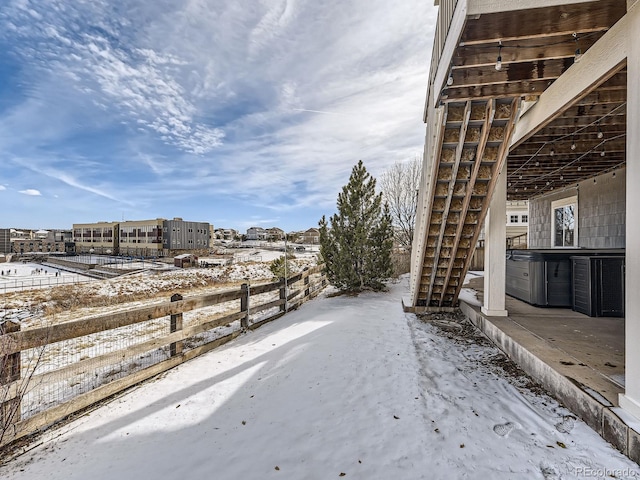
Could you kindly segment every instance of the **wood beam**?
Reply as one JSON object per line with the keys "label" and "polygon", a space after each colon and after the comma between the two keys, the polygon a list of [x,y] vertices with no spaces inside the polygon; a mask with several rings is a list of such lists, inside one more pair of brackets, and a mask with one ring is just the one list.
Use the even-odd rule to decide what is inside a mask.
{"label": "wood beam", "polygon": [[[532,39],[518,39],[511,42],[500,39],[502,46],[500,52],[503,63],[531,61],[537,61],[545,59],[574,58],[576,48],[575,41],[570,41],[559,43],[557,37],[545,37]],[[498,42],[462,46],[457,49],[452,60],[452,69],[465,68],[475,66],[490,66],[495,64],[498,53]],[[583,52],[587,50],[603,35],[604,31],[597,31],[585,36],[580,42],[580,47]]]}
{"label": "wood beam", "polygon": [[[475,161],[469,178],[467,182],[467,193],[464,198],[462,207],[460,213],[460,220],[456,229],[454,244],[451,249],[450,259],[446,274],[442,291],[438,302],[438,306],[442,306],[450,280],[456,257],[462,236],[462,232],[465,225],[465,220],[468,212],[474,186],[477,179],[488,138],[495,111],[495,100],[489,100],[486,105],[484,122],[482,127],[480,140],[476,150]],[[478,224],[475,228],[479,228]]]}
{"label": "wood beam", "polygon": [[542,94],[553,80],[543,79],[542,80],[524,81],[509,83],[504,83],[489,85],[473,86],[458,88],[455,85],[445,90],[441,98],[443,102],[474,100],[488,100],[494,98],[512,98],[515,96],[538,96]]}
{"label": "wood beam", "polygon": [[471,101],[466,103],[459,132],[458,144],[452,169],[452,173],[447,190],[447,194],[438,237],[436,244],[432,270],[430,277],[429,288],[427,296],[427,305],[430,304],[433,293],[433,289],[437,272],[440,255],[449,212],[455,186],[458,171],[464,147],[465,138],[471,113]]}
{"label": "wood beam", "polygon": [[589,3],[564,5],[515,11],[494,13],[486,15],[482,15],[477,19],[469,19],[461,40],[460,45],[468,45],[490,41],[498,42],[498,40],[509,41],[524,38],[538,38],[552,36],[566,36],[569,42],[574,32],[583,33],[606,30],[620,20],[626,14],[626,4],[618,0],[602,0]]}
{"label": "wood beam", "polygon": [[503,60],[502,68],[499,72],[494,68],[488,68],[485,66],[460,69],[453,69],[450,76],[453,80],[453,86],[459,88],[497,84],[508,82],[514,82],[543,80],[552,81],[561,75],[573,65],[574,59],[573,54],[570,58],[558,59],[544,59],[533,61],[528,61],[511,63],[507,63]]}
{"label": "wood beam", "polygon": [[617,73],[626,65],[627,47],[628,43],[627,36],[630,28],[628,16],[624,16],[621,20],[614,24],[608,32],[582,56],[580,62],[576,63],[563,75],[554,82],[540,97],[537,103],[528,110],[518,121],[513,140],[513,146],[520,144],[560,115],[577,101],[590,93],[609,80],[615,78]]}
{"label": "wood beam", "polygon": [[[506,160],[508,153],[508,149],[517,119],[519,115],[520,107],[519,109],[520,97],[515,97],[511,103],[511,111],[504,136],[500,146],[499,153],[493,168],[492,177],[488,184],[487,194],[480,213],[478,217],[478,226],[475,230],[471,240],[470,254],[465,261],[463,272],[467,272],[473,257],[473,252],[477,243],[481,228],[480,227],[486,216],[492,194],[496,184],[498,175],[502,169]],[[454,294],[454,298],[458,299],[463,282],[459,282]]]}

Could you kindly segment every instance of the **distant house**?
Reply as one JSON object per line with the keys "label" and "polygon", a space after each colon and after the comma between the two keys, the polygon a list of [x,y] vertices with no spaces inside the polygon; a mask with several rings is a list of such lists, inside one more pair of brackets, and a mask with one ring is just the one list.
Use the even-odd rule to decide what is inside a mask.
{"label": "distant house", "polygon": [[218,228],[216,229],[215,230],[215,238],[219,240],[223,240],[230,241],[236,240],[238,236],[238,231],[234,229],[228,229]]}
{"label": "distant house", "polygon": [[266,240],[267,238],[267,233],[265,229],[261,227],[249,227],[251,228],[247,229],[246,238],[248,240]]}
{"label": "distant house", "polygon": [[31,237],[31,231],[27,231],[19,230],[12,228],[10,230],[10,237],[12,240],[15,239],[30,239]]}
{"label": "distant house", "polygon": [[527,232],[529,218],[528,205],[528,200],[512,200],[507,202],[506,209],[507,233],[507,237],[511,237],[526,234]]}
{"label": "distant house", "polygon": [[271,227],[273,228],[266,229],[266,233],[267,237],[268,240],[277,241],[284,240],[285,236],[285,231],[277,227]]}
{"label": "distant house", "polygon": [[320,239],[320,234],[318,229],[316,228],[311,228],[303,232],[301,239],[302,237],[302,243],[309,244],[318,244]]}

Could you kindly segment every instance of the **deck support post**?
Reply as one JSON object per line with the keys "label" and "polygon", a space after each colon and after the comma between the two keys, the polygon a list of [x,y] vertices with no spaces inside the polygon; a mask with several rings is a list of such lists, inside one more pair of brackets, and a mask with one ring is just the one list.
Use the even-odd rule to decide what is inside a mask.
{"label": "deck support post", "polygon": [[505,307],[506,263],[505,255],[506,251],[506,210],[507,170],[505,161],[502,171],[499,175],[485,220],[485,245],[484,300],[481,309],[482,313],[488,316],[507,316],[508,312]]}
{"label": "deck support post", "polygon": [[[627,76],[627,88],[626,183],[626,239],[625,320],[625,393],[619,396],[620,407],[640,420],[640,351],[637,347],[637,342],[640,337],[640,297],[637,292],[637,287],[640,282],[640,249],[638,249],[638,240],[640,236],[640,224],[637,217],[640,206],[640,138],[637,133],[640,129],[640,46],[631,34],[628,39]],[[640,28],[640,2],[629,8],[627,15],[636,28]],[[629,31],[638,31],[631,28]]]}

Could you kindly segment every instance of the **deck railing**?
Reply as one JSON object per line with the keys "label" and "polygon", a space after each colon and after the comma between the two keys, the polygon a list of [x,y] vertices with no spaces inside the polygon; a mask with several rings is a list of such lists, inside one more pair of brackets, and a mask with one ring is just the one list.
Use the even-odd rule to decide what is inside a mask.
{"label": "deck railing", "polygon": [[[446,41],[453,18],[455,10],[459,1],[467,1],[465,0],[440,0],[439,5],[438,14],[432,52],[429,77],[427,100],[432,94],[436,99],[440,93],[430,91],[435,87],[434,83]],[[425,117],[428,111],[425,110]]]}

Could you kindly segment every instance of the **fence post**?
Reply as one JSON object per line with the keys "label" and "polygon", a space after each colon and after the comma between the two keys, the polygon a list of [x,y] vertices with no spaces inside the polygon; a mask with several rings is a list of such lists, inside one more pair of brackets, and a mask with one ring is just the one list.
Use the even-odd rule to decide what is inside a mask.
{"label": "fence post", "polygon": [[[11,426],[19,422],[21,418],[21,396],[10,398],[2,392],[5,389],[0,389],[0,434],[7,434],[11,431]],[[0,357],[0,386],[8,385],[15,381],[19,380],[21,376],[21,355],[19,351],[11,354]],[[16,332],[20,331],[20,324],[10,320],[0,322],[0,335]]]}
{"label": "fence post", "polygon": [[[171,333],[182,330],[183,326],[183,315],[184,314],[180,313],[170,315],[170,331]],[[172,357],[181,354],[183,350],[183,341],[178,341],[170,344],[170,354]],[[171,302],[175,302],[183,300],[183,296],[179,294],[175,294],[171,296]]]}
{"label": "fence post", "polygon": [[279,292],[279,299],[283,302],[280,306],[280,311],[287,313],[286,312],[287,305],[286,298],[286,282],[284,277],[280,277],[279,281],[280,285]]}
{"label": "fence post", "polygon": [[[305,288],[304,292],[304,296],[305,298],[309,296],[310,277],[308,274],[304,279],[304,288]],[[303,269],[303,272],[305,272],[309,270],[308,266]]]}
{"label": "fence post", "polygon": [[245,316],[241,320],[241,328],[248,328],[249,324],[249,310],[250,290],[248,282],[241,285],[242,296],[241,297],[241,305],[240,307],[242,312],[246,312]]}

